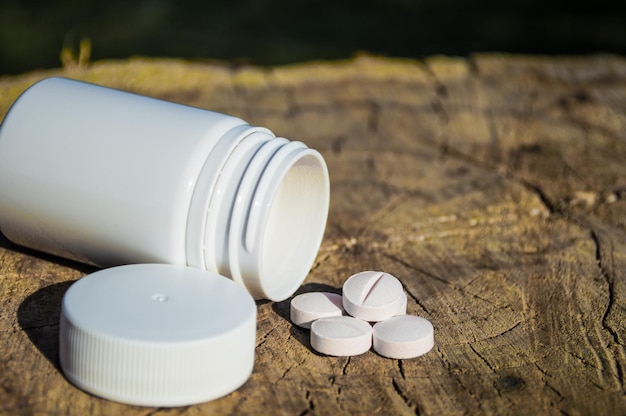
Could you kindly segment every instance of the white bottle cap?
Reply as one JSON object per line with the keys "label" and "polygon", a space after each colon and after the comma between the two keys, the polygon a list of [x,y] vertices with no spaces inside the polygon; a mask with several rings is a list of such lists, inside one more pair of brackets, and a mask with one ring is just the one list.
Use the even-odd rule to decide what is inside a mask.
{"label": "white bottle cap", "polygon": [[171,265],[142,264],[116,267],[95,272],[72,285],[63,297],[60,327],[60,363],[65,376],[81,389],[107,399],[130,404],[149,406],[182,406],[208,401],[230,393],[245,383],[253,369],[256,328],[256,305],[244,287],[224,277],[194,268]]}

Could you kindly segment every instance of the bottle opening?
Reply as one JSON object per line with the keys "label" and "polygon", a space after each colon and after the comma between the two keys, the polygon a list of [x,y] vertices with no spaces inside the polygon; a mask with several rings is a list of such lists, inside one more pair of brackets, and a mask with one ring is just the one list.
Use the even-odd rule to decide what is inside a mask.
{"label": "bottle opening", "polygon": [[265,297],[274,300],[283,300],[295,292],[308,273],[316,257],[323,237],[329,205],[329,180],[326,166],[320,154],[308,148],[286,172],[272,200],[262,240],[259,276]]}
{"label": "bottle opening", "polygon": [[199,209],[190,209],[192,219],[188,223],[188,263],[224,275],[245,286],[254,297],[278,301],[286,299],[296,291],[308,273],[314,261],[323,237],[329,206],[329,179],[326,165],[321,155],[300,142],[275,137],[266,131],[255,129],[241,132],[226,142],[229,146],[220,155],[224,160],[219,163],[210,160],[206,165],[211,167],[206,175],[212,180],[198,180],[199,196],[193,195]]}

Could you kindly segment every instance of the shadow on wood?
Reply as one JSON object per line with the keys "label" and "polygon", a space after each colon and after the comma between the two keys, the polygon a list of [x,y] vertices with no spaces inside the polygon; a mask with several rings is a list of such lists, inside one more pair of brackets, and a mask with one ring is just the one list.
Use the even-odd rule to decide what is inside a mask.
{"label": "shadow on wood", "polygon": [[59,361],[59,325],[61,309],[61,302],[64,294],[75,281],[66,281],[45,287],[28,296],[20,305],[17,312],[19,325],[34,345],[54,366],[57,370],[61,371]]}

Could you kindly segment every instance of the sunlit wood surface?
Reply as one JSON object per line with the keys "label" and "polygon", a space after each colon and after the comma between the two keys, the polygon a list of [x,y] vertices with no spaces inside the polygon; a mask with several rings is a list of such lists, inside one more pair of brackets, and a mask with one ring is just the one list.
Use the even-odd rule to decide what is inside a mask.
{"label": "sunlit wood surface", "polygon": [[409,296],[408,312],[428,318],[435,327],[436,348],[420,358],[400,361],[382,358],[372,351],[352,358],[326,357],[311,351],[307,332],[289,324],[289,302],[259,302],[256,359],[253,375],[243,387],[226,397],[199,405],[173,409],[132,407],[100,399],[75,388],[60,373],[58,363],[58,327],[61,296],[73,281],[95,269],[0,242],[0,414],[234,414],[336,415],[343,414],[526,414],[531,415],[626,414],[624,381],[626,325],[626,60],[617,56],[553,57],[481,55],[465,59],[434,57],[423,61],[393,60],[363,56],[344,62],[313,62],[289,67],[267,68],[145,59],[77,65],[0,79],[0,116],[26,87],[43,76],[62,75],[231,114],[322,151],[331,174],[331,207],[327,230],[318,258],[301,291],[324,289],[339,292],[343,281],[353,273],[368,269],[389,271],[401,280]]}

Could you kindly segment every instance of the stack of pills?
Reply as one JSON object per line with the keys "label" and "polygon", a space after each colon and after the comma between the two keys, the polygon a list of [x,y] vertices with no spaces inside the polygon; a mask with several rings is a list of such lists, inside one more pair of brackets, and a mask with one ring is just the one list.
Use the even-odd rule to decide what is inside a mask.
{"label": "stack of pills", "polygon": [[291,321],[298,326],[311,329],[311,346],[320,353],[336,356],[349,356],[365,353],[373,346],[374,350],[382,356],[397,359],[413,358],[424,354],[434,347],[434,332],[432,324],[424,318],[406,315],[407,297],[399,280],[388,273],[372,271],[365,271],[352,276],[343,284],[342,295],[324,292],[311,292],[298,295],[291,300],[290,315]]}

